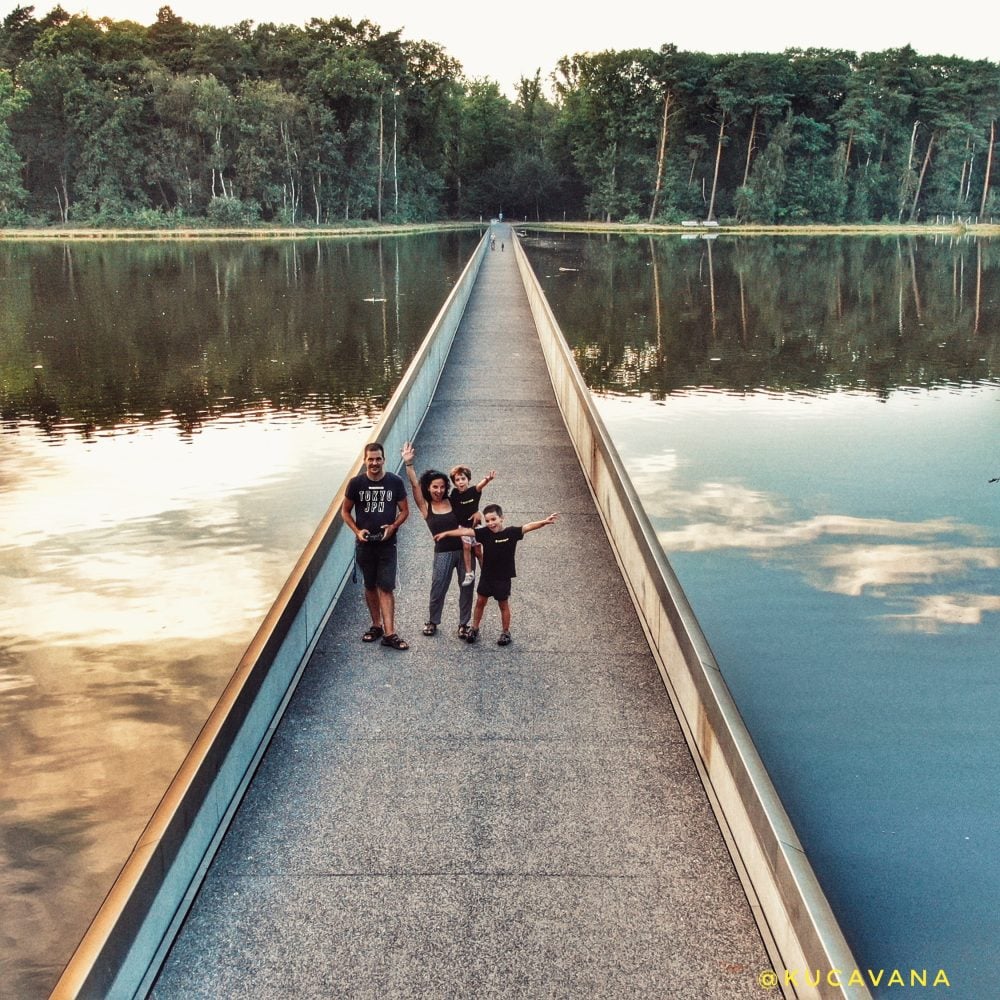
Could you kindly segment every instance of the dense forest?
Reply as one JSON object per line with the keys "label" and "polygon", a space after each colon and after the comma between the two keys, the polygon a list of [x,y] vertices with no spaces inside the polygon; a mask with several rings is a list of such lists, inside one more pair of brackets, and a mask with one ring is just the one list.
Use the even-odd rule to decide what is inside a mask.
{"label": "dense forest", "polygon": [[436,43],[407,40],[366,20],[312,19],[305,26],[241,23],[229,27],[189,24],[164,6],[152,25],[68,15],[60,6],[39,18],[31,6],[14,8],[0,26],[0,225],[226,225],[268,222],[299,225],[468,219],[505,212],[508,218],[675,222],[691,218],[749,223],[912,222],[1000,215],[991,182],[1000,98],[1000,66],[991,62],[919,54],[909,47],[872,53],[817,49],[719,55],[680,51],[674,46],[564,56],[548,77],[521,78],[510,101],[495,80],[466,78],[459,63]]}

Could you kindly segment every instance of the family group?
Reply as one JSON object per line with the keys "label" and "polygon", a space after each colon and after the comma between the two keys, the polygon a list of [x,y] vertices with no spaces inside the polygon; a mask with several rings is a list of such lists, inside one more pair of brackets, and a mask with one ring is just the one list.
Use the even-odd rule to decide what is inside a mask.
{"label": "family group", "polygon": [[[501,505],[492,503],[479,509],[483,491],[495,478],[493,471],[474,484],[470,468],[458,465],[449,474],[430,468],[418,478],[414,465],[416,453],[412,442],[405,442],[401,454],[415,502],[433,537],[434,549],[428,618],[422,634],[433,637],[439,629],[446,594],[453,578],[457,578],[459,589],[459,637],[470,643],[477,642],[483,615],[490,598],[497,600],[501,618],[500,647],[511,644],[511,612],[509,600],[515,569],[515,546],[528,533],[556,522],[557,514],[519,526],[505,527]],[[386,470],[383,444],[376,442],[365,445],[364,470],[349,481],[341,509],[342,519],[356,537],[356,563],[362,574],[365,599],[372,623],[361,639],[399,650],[410,648],[395,629],[395,593],[397,574],[397,531],[410,515],[406,485],[401,477]],[[474,610],[473,594],[476,564],[480,569]]]}

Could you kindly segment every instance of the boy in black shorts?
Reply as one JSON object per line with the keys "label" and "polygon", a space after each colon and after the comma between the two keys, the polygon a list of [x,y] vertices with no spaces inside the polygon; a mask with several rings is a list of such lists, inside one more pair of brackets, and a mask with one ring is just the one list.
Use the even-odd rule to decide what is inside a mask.
{"label": "boy in black shorts", "polygon": [[[482,521],[479,513],[479,503],[483,489],[496,478],[496,471],[492,471],[476,484],[471,486],[472,473],[470,469],[464,466],[456,466],[450,472],[450,478],[455,488],[450,495],[451,504],[460,526],[474,528]],[[463,551],[464,572],[463,587],[474,582],[472,559],[473,546],[477,548],[477,555],[481,556],[481,548],[472,537],[467,535],[462,538],[464,544]]]}
{"label": "boy in black shorts", "polygon": [[[483,509],[484,525],[473,530],[476,540],[481,543],[483,564],[477,591],[477,600],[473,614],[473,621],[466,637],[469,644],[478,640],[479,628],[488,600],[492,597],[496,599],[500,609],[502,630],[496,644],[503,646],[510,644],[511,611],[509,601],[515,569],[515,549],[517,544],[527,533],[554,523],[558,517],[557,513],[550,514],[547,518],[520,526],[504,527],[502,508],[496,504],[489,504]],[[469,535],[470,529],[460,528],[449,534]]]}

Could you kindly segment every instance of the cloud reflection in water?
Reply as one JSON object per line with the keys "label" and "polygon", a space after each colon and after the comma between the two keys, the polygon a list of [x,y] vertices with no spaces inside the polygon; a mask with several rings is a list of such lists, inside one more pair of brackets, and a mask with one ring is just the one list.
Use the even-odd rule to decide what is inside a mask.
{"label": "cloud reflection in water", "polygon": [[[885,622],[901,629],[935,632],[945,625],[971,625],[980,624],[985,614],[1000,612],[1000,598],[965,590],[977,572],[1000,570],[1000,548],[983,544],[984,529],[948,517],[911,521],[829,514],[790,520],[788,505],[779,498],[739,483],[709,482],[692,491],[670,487],[668,474],[678,465],[675,454],[660,455],[632,473],[633,482],[652,521],[667,519],[679,526],[656,531],[664,552],[699,552],[739,549],[799,573],[807,584],[819,590],[840,595],[878,597],[886,603]],[[935,593],[919,593],[915,588],[935,588]]]}

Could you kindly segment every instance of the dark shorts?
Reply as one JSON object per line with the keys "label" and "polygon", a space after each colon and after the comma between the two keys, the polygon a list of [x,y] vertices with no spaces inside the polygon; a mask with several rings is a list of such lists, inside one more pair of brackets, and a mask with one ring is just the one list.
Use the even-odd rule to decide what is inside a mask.
{"label": "dark shorts", "polygon": [[481,576],[477,587],[477,593],[481,596],[489,598],[494,598],[498,601],[505,601],[510,597],[512,585],[512,578],[490,578]]}
{"label": "dark shorts", "polygon": [[364,587],[369,590],[377,588],[387,592],[393,591],[396,585],[397,567],[397,546],[394,538],[387,543],[365,543],[359,542],[356,546],[356,561],[363,575]]}

